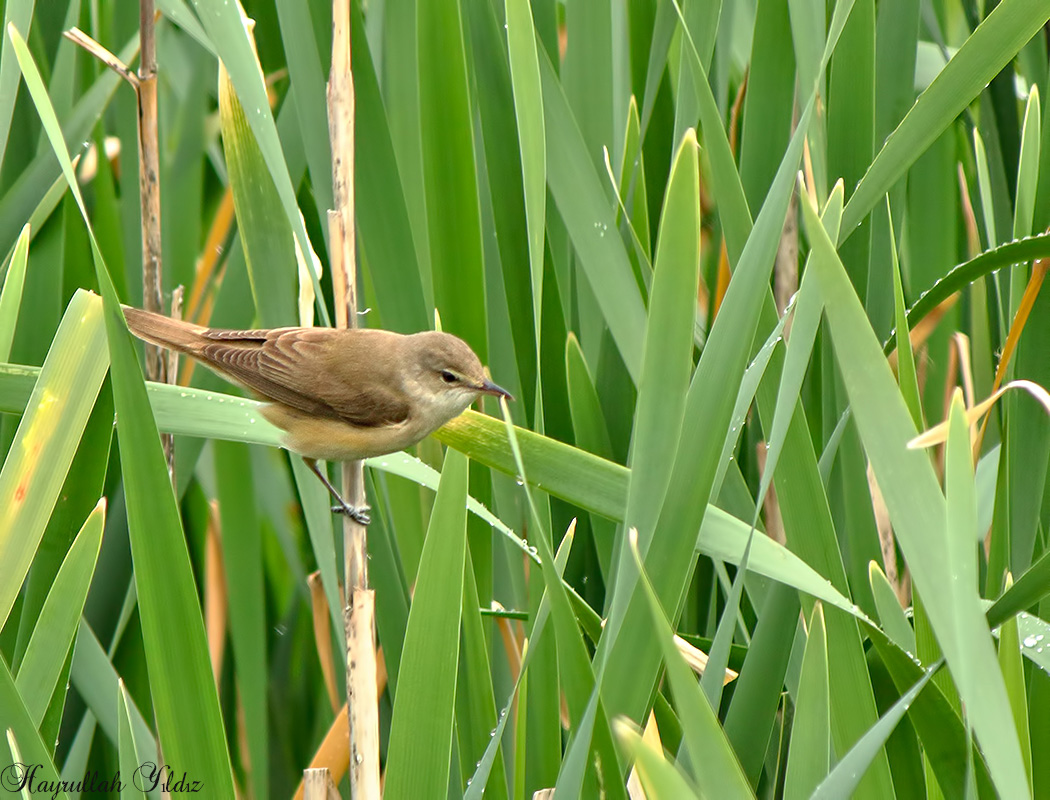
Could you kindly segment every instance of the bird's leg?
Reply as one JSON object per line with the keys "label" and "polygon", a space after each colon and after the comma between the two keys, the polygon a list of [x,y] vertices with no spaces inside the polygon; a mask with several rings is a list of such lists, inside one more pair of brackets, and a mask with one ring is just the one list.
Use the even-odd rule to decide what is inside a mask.
{"label": "bird's leg", "polygon": [[303,461],[309,468],[321,481],[337,503],[330,509],[335,513],[343,514],[356,521],[360,525],[367,526],[370,522],[370,517],[367,512],[369,506],[356,507],[349,504],[344,500],[317,465],[316,459],[308,458],[304,456]]}

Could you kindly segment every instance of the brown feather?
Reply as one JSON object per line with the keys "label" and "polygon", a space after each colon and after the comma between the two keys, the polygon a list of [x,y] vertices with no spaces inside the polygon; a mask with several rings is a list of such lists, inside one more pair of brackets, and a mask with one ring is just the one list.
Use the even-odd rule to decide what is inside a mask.
{"label": "brown feather", "polygon": [[125,315],[133,334],[156,344],[176,349],[197,359],[223,376],[251,390],[264,398],[310,414],[340,419],[357,426],[374,427],[399,424],[409,417],[410,408],[400,391],[400,377],[389,368],[388,359],[373,358],[379,338],[405,338],[391,332],[372,330],[339,330],[324,328],[286,328],[244,331],[206,328],[125,306]]}

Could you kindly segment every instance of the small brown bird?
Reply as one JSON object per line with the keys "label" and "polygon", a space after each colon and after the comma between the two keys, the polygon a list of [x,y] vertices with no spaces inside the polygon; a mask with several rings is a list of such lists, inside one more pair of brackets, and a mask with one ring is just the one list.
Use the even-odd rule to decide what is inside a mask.
{"label": "small brown bird", "polygon": [[482,394],[512,398],[508,392],[489,380],[477,356],[464,341],[448,333],[427,332],[405,335],[376,329],[286,328],[255,330],[212,329],[126,306],[122,307],[131,332],[145,341],[189,355],[230,381],[242,385],[267,401],[261,410],[265,418],[285,432],[282,445],[299,454],[337,500],[333,510],[368,525],[367,509],[347,504],[316,465],[316,459],[347,461],[388,454],[413,445],[464,411]]}

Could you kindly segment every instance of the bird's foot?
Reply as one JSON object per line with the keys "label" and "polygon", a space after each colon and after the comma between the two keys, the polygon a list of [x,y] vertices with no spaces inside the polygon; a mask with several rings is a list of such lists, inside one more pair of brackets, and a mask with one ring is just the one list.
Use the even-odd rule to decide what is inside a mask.
{"label": "bird's foot", "polygon": [[368,513],[369,506],[365,505],[356,507],[343,502],[330,507],[333,513],[344,515],[352,519],[359,524],[363,526],[369,526],[371,519]]}

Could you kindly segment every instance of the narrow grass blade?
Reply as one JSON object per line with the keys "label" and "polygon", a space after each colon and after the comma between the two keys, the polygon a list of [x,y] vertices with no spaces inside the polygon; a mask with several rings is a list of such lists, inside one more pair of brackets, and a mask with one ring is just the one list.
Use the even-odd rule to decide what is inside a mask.
{"label": "narrow grass blade", "polygon": [[1042,555],[1031,567],[1018,577],[1014,584],[1003,593],[987,611],[988,624],[994,628],[1010,617],[1037,604],[1050,593],[1050,551]]}
{"label": "narrow grass blade", "polygon": [[1026,105],[1021,138],[1021,145],[1017,176],[1017,189],[1014,208],[1014,218],[1013,239],[1019,239],[1032,234],[1033,219],[1040,162],[1041,123],[1040,98],[1038,88],[1033,86],[1029,93]]}
{"label": "narrow grass blade", "polygon": [[850,796],[856,788],[867,767],[878,753],[898,723],[932,676],[932,668],[907,692],[896,703],[879,721],[840,761],[824,781],[823,780],[810,797],[821,800]]}
{"label": "narrow grass blade", "polygon": [[1027,780],[1032,783],[1032,748],[1029,732],[1029,718],[1027,689],[1025,684],[1024,665],[1021,652],[1036,648],[1025,648],[1022,644],[1019,634],[1017,617],[1003,623],[1000,629],[999,640],[999,661],[1011,707],[1026,769]]}
{"label": "narrow grass blade", "polygon": [[[12,46],[5,34],[0,45],[0,151],[0,165],[7,161],[6,155],[20,74]],[[19,31],[29,31],[36,0],[13,0],[5,4],[3,24],[5,33],[8,25],[12,25]]]}
{"label": "narrow grass blade", "polygon": [[1050,623],[1025,612],[1021,612],[1017,617],[1018,637],[1022,646],[1021,650],[1022,654],[1050,675]]}
{"label": "narrow grass blade", "polygon": [[[695,541],[692,536],[702,523],[716,473],[723,437],[729,430],[734,398],[724,387],[738,385],[745,368],[762,302],[768,290],[768,275],[787,211],[791,184],[802,153],[802,136],[794,137],[742,255],[688,391],[682,435],[667,494],[669,501],[663,506],[645,563],[666,607],[678,607],[690,570],[690,558]],[[626,713],[634,719],[643,713],[658,667],[658,653],[650,632],[626,640],[613,635],[620,630],[644,631],[645,610],[637,593],[632,591],[624,620],[612,616],[596,657],[611,668],[604,673],[602,693],[611,713]],[[809,123],[804,111],[800,131]]]}
{"label": "narrow grass blade", "polygon": [[32,720],[39,726],[62,673],[69,650],[74,641],[80,618],[94,572],[101,542],[105,518],[105,502],[103,498],[88,517],[70,548],[45,601],[16,676],[16,684]]}
{"label": "narrow grass blade", "polygon": [[810,621],[807,642],[803,659],[795,708],[784,786],[784,799],[808,798],[828,773],[831,748],[830,725],[830,705],[826,634],[822,607],[816,603]]}
{"label": "narrow grass blade", "polygon": [[[898,383],[915,425],[921,429],[925,427],[917,376],[905,308],[902,279],[895,245],[891,245],[895,318],[895,335],[898,364]],[[888,213],[891,241],[893,241],[893,233],[892,214]]]}
{"label": "narrow grass blade", "polygon": [[[22,171],[19,179],[0,199],[0,252],[5,252],[26,220],[30,220],[33,231],[37,230],[56,207],[64,192],[65,182],[50,152],[45,148],[40,151]],[[121,79],[114,71],[100,70],[96,80],[80,98],[61,128],[69,147],[77,147],[91,135],[91,131],[103,110],[111,100]],[[138,36],[136,32],[117,54],[125,64],[134,61],[138,51]],[[5,43],[8,37],[6,28],[3,34]]]}
{"label": "narrow grass blade", "polygon": [[[105,734],[115,746],[119,737],[119,720],[117,712],[120,678],[88,623],[82,618],[79,624],[70,675],[70,680]],[[131,703],[129,707],[137,751],[151,761],[158,753],[157,741],[137,706]]]}
{"label": "narrow grass blade", "polygon": [[521,157],[522,181],[525,203],[533,308],[537,346],[540,341],[544,243],[544,224],[546,208],[547,156],[545,144],[542,88],[536,39],[528,0],[505,0],[507,43]]}
{"label": "narrow grass blade", "polygon": [[[739,146],[740,158],[740,178],[749,208],[760,208],[786,149],[792,131],[791,127],[795,101],[795,60],[792,37],[784,34],[790,28],[789,3],[782,0],[761,0],[756,9],[748,79],[743,111],[744,124]],[[813,76],[800,76],[799,85],[805,88],[813,85]]]}
{"label": "narrow grass blade", "polygon": [[636,539],[631,537],[630,547],[649,605],[652,623],[655,627],[682,728],[684,744],[689,756],[692,776],[704,796],[724,798],[752,797],[753,793],[714,710],[701,689],[674,642],[672,630],[642,564]]}
{"label": "narrow grass blade", "polygon": [[899,647],[906,652],[916,653],[915,633],[904,612],[893,588],[880,568],[874,561],[869,564],[869,578],[881,625],[887,636]]}
{"label": "narrow grass blade", "polygon": [[[464,792],[464,800],[480,800],[486,788],[511,712],[516,706],[518,713],[515,731],[521,738],[516,740],[516,758],[525,752],[526,722],[522,719],[526,713],[526,688],[529,668],[550,616],[550,597],[545,588],[538,604],[530,637],[524,641],[521,667],[514,687],[506,704],[501,710],[492,738]],[[569,530],[559,547],[554,561],[555,569],[560,580],[567,563],[573,541],[573,529]],[[515,774],[516,780],[524,782],[524,776],[519,768]],[[517,767],[522,766],[519,760]]]}
{"label": "narrow grass blade", "polygon": [[[469,549],[466,554],[462,615],[463,648],[458,685],[469,687],[468,691],[460,692],[457,701],[457,729],[461,763],[468,766],[461,772],[461,780],[465,782],[471,777],[470,765],[477,769],[490,741],[495,735],[497,716],[489,649],[490,643],[485,634],[484,621],[479,610],[480,605],[474,567]],[[491,767],[492,784],[486,787],[486,796],[498,800],[508,797],[506,790],[507,781],[503,749],[498,746]]]}
{"label": "narrow grass blade", "polygon": [[[948,272],[931,287],[923,292],[908,311],[908,326],[912,328],[949,297],[979,278],[1016,263],[1050,256],[1050,234],[1043,234],[1008,243],[986,251],[968,261],[958,265]],[[886,350],[892,345],[887,342]]]}
{"label": "narrow grass blade", "polygon": [[120,773],[122,777],[120,794],[121,800],[142,800],[146,796],[143,789],[149,780],[147,771],[144,767],[144,759],[137,751],[132,733],[132,720],[129,710],[130,700],[122,679],[119,684],[117,716],[119,728],[118,743]]}
{"label": "narrow grass blade", "polygon": [[432,324],[432,310],[428,310],[420,264],[422,258],[414,239],[405,186],[404,164],[397,159],[392,138],[390,107],[385,104],[359,8],[355,2],[351,9],[351,25],[356,116],[356,188],[359,197],[368,198],[368,202],[358,203],[356,207],[360,247],[366,255],[364,263],[375,287],[378,307],[382,309],[383,327],[405,333],[428,329]]}
{"label": "narrow grass blade", "polygon": [[[615,724],[615,733],[622,749],[634,763],[635,769],[647,797],[660,798],[697,798],[701,796],[693,788],[677,766],[667,760],[662,752],[655,751],[637,732],[632,724],[622,719],[618,719]],[[744,795],[718,795],[722,797],[748,797]]]}
{"label": "narrow grass blade", "polygon": [[[909,718],[921,743],[934,777],[946,797],[962,797],[965,791],[967,766],[971,759],[972,735],[957,710],[945,696],[936,681],[931,681],[917,697],[909,710]],[[914,651],[905,651],[889,640],[880,629],[866,625],[866,630],[874,647],[890,675],[896,689],[901,695],[923,677],[924,668],[913,655]],[[979,754],[973,764],[983,797],[985,791],[994,792],[984,761]]]}
{"label": "narrow grass blade", "polygon": [[16,757],[24,767],[5,764],[3,788],[7,791],[24,791],[28,797],[29,780],[35,785],[42,784],[58,787],[51,796],[56,799],[68,797],[57,783],[58,773],[52,760],[49,747],[43,742],[19,694],[6,662],[0,657],[0,718],[4,719],[3,728],[9,742],[12,737],[17,743],[18,753]]}
{"label": "narrow grass blade", "polygon": [[8,263],[2,291],[0,295],[0,361],[5,361],[9,359],[20,307],[27,263],[30,228],[28,222],[22,229]]}
{"label": "narrow grass blade", "polygon": [[[556,789],[571,796],[579,794],[592,774],[606,787],[610,797],[617,798],[624,796],[619,779],[619,766],[613,746],[609,722],[599,697],[593,668],[566,590],[555,567],[555,558],[550,548],[548,532],[530,490],[525,488],[526,496],[537,531],[536,539],[545,588],[545,596],[549,596],[558,652],[560,685],[569,706],[570,726],[574,741],[568,748],[558,776]],[[522,455],[505,400],[501,400],[506,430],[518,473],[524,481],[526,475]],[[571,543],[574,527],[573,523],[565,538]]]}
{"label": "narrow grass blade", "polygon": [[[295,107],[312,189],[319,216],[323,222],[326,218],[327,210],[334,207],[332,188],[332,166],[325,87],[326,80],[319,50],[319,43],[313,28],[309,4],[282,0],[275,4],[290,81],[295,89]],[[359,78],[360,53],[354,46],[354,78]],[[364,126],[367,116],[358,114],[355,124]]]}

